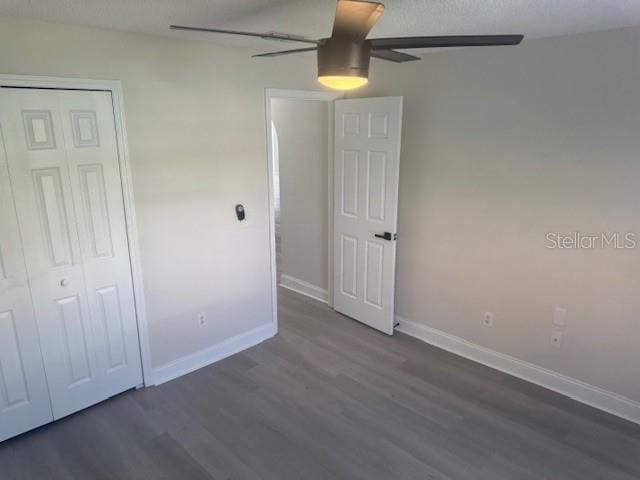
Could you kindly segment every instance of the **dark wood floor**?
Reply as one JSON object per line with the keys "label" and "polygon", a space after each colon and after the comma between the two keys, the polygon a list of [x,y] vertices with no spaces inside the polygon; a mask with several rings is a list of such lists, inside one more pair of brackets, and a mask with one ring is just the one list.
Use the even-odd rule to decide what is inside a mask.
{"label": "dark wood floor", "polygon": [[221,479],[417,479],[628,480],[640,478],[640,428],[560,396],[447,353],[400,334],[390,338],[336,314],[321,304],[289,292],[281,292],[279,336],[247,351],[159,387],[129,392],[58,422],[0,445],[0,479],[167,479],[176,480]]}

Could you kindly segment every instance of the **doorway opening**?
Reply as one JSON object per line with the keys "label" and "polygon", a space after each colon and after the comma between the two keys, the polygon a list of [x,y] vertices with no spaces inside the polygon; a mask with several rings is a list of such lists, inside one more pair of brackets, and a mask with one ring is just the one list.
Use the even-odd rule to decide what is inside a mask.
{"label": "doorway opening", "polygon": [[332,274],[331,250],[333,158],[333,101],[343,96],[335,93],[269,89],[267,93],[267,139],[268,143],[270,202],[272,229],[272,267],[274,287],[274,310],[276,305],[276,290],[278,286],[292,290],[331,305]]}
{"label": "doorway opening", "polygon": [[270,199],[273,315],[277,323],[277,286],[283,287],[324,302],[339,312],[392,336],[395,323],[395,280],[400,147],[402,119],[402,97],[340,99],[340,95],[318,92],[268,91],[266,109]]}

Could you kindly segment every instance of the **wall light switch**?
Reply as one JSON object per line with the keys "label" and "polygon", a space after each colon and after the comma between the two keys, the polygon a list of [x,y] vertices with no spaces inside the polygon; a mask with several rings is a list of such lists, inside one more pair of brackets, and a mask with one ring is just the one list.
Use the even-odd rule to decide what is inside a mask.
{"label": "wall light switch", "polygon": [[558,307],[554,309],[553,320],[553,324],[556,326],[561,327],[565,327],[566,325],[567,309],[559,307]]}

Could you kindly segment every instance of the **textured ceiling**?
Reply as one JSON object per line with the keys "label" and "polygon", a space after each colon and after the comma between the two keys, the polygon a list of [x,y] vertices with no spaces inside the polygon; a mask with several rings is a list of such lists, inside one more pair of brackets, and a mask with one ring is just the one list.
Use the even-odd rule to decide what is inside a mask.
{"label": "textured ceiling", "polygon": [[[175,24],[248,30],[285,32],[313,38],[326,37],[330,34],[336,0],[0,0],[0,15],[27,17],[63,23],[104,27],[114,29],[186,38],[204,39],[221,45],[248,47],[263,51],[282,49],[284,44],[263,40],[169,31],[168,24]],[[370,36],[523,33],[528,39],[640,25],[640,0],[387,0],[385,13]]]}

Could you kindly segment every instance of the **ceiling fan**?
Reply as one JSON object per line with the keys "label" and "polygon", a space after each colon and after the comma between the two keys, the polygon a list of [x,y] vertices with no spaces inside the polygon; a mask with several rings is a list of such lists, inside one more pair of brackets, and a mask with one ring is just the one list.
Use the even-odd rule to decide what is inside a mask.
{"label": "ceiling fan", "polygon": [[318,40],[313,40],[297,36],[278,33],[258,33],[197,27],[171,25],[170,29],[249,36],[261,38],[312,44],[314,46],[254,55],[254,57],[272,57],[311,51],[317,51],[318,81],[327,87],[342,90],[348,90],[360,87],[368,83],[369,64],[372,57],[398,63],[417,60],[421,58],[396,50],[427,48],[478,46],[518,45],[522,40],[524,35],[476,35],[430,36],[380,38],[366,39],[368,34],[383,13],[385,6],[380,3],[358,0],[338,0],[333,29],[331,37]]}

